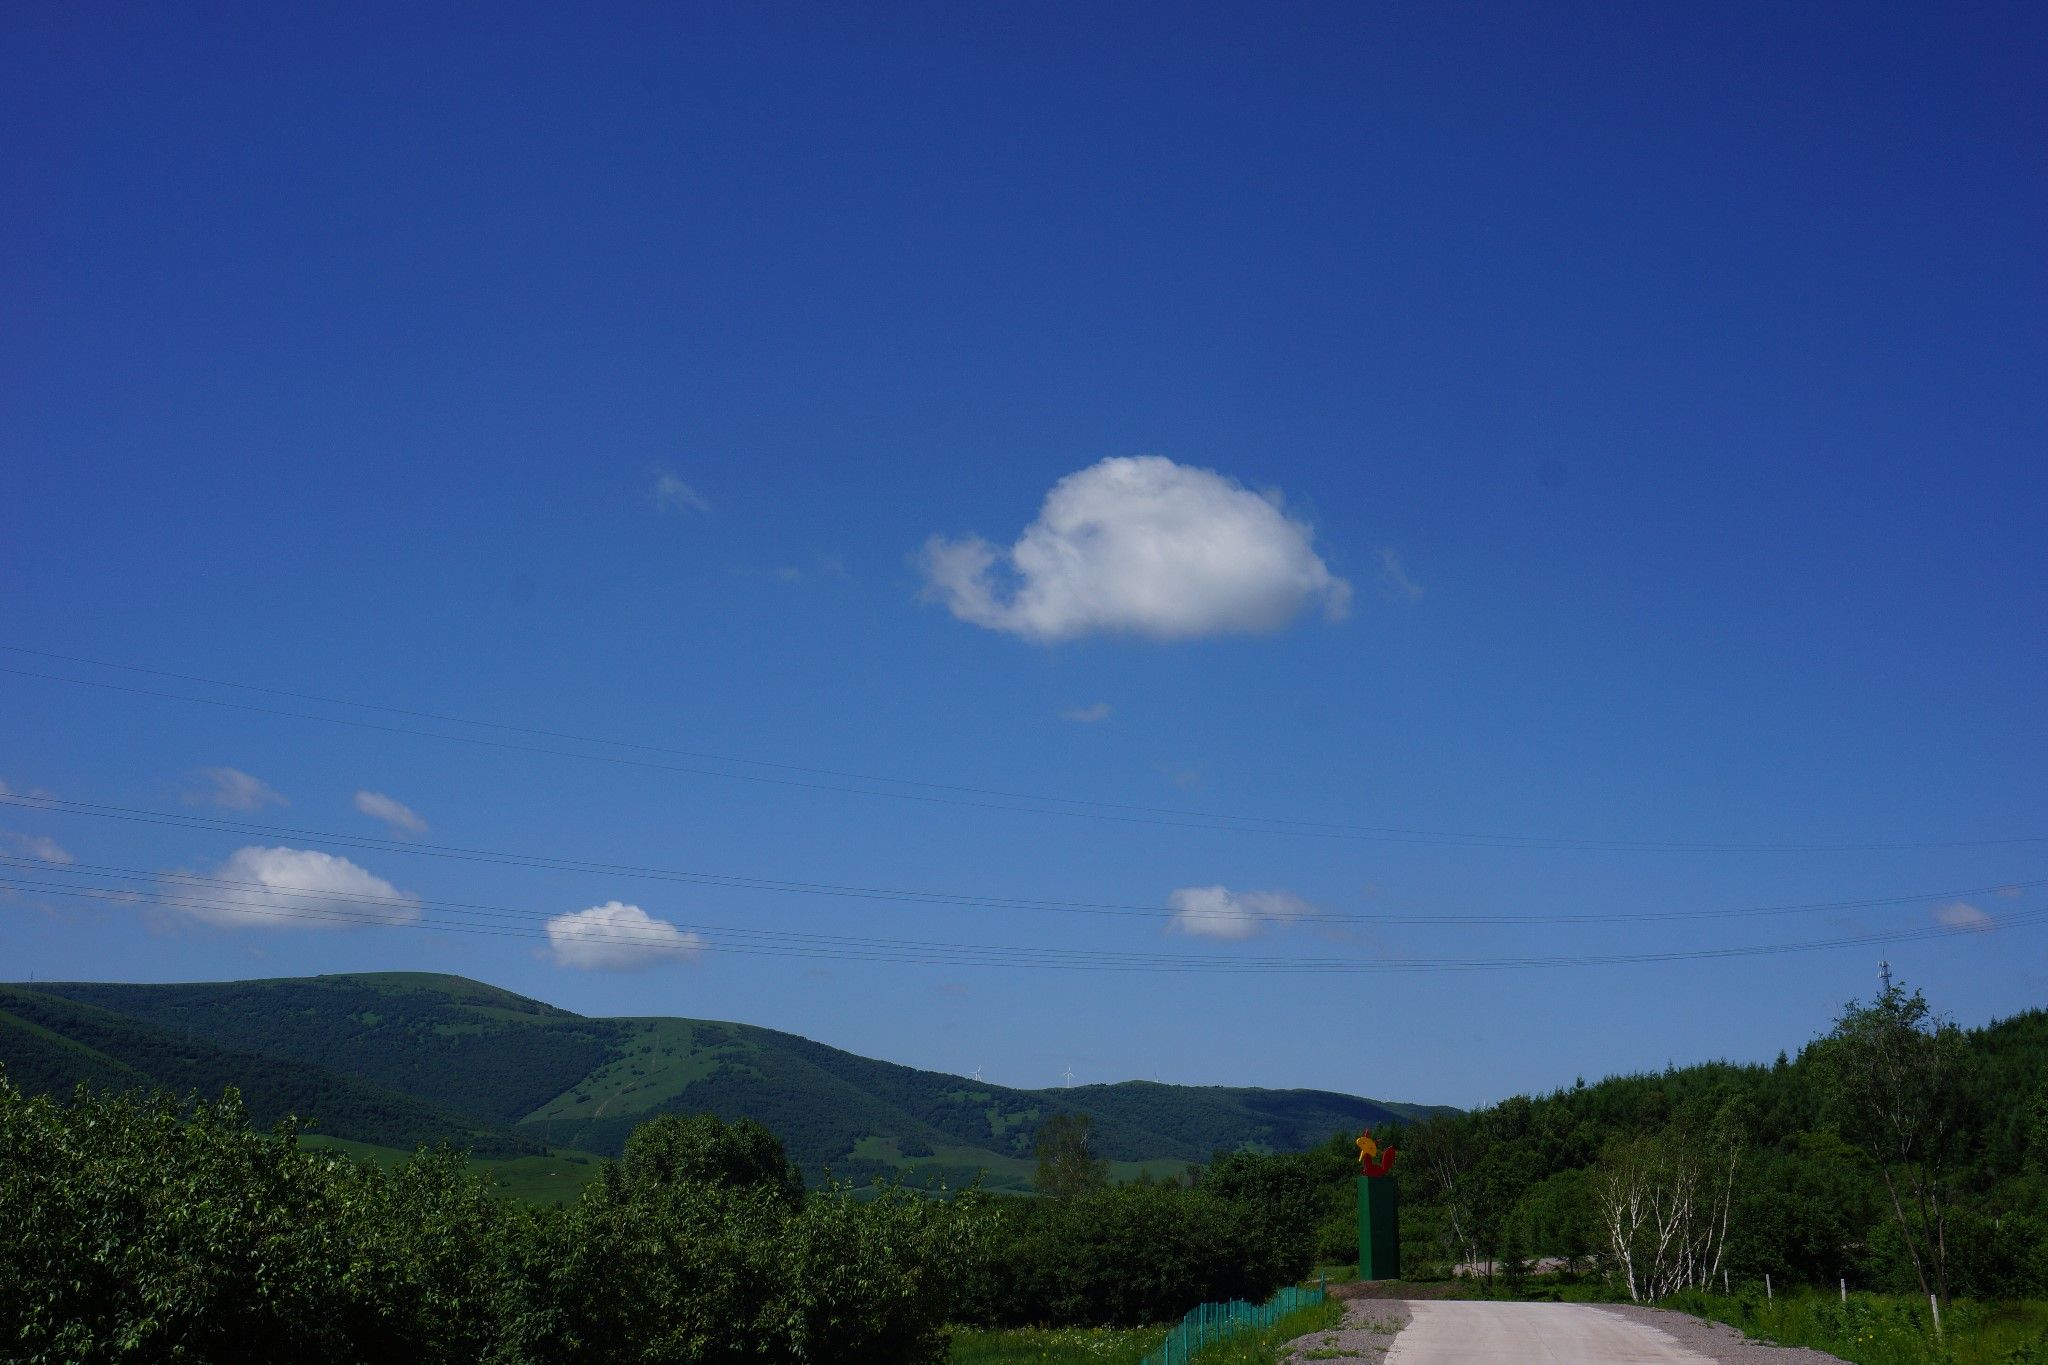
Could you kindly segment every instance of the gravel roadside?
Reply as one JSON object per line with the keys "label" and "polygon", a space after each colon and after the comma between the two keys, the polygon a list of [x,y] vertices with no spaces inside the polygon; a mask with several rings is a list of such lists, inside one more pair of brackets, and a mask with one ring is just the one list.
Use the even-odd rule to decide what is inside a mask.
{"label": "gravel roadside", "polygon": [[1303,1365],[1312,1361],[1342,1365],[1346,1362],[1380,1365],[1401,1329],[1411,1318],[1406,1302],[1398,1299],[1350,1298],[1346,1303],[1346,1315],[1340,1327],[1312,1332],[1287,1343],[1279,1356],[1284,1365]]}
{"label": "gravel roadside", "polygon": [[1658,1329],[1672,1336],[1684,1347],[1726,1365],[1842,1365],[1841,1358],[1812,1349],[1769,1345],[1746,1337],[1733,1327],[1670,1310],[1631,1304],[1599,1304],[1600,1309]]}

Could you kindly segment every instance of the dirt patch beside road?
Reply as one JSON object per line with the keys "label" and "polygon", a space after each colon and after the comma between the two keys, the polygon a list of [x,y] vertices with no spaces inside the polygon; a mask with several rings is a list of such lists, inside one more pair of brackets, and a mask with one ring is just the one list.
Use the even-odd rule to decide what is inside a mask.
{"label": "dirt patch beside road", "polygon": [[1410,1319],[1406,1302],[1400,1299],[1339,1295],[1338,1290],[1359,1287],[1351,1285],[1330,1288],[1331,1297],[1347,1298],[1345,1319],[1339,1328],[1316,1331],[1287,1343],[1279,1356],[1284,1365],[1307,1365],[1308,1361],[1330,1365],[1382,1365],[1399,1331]]}

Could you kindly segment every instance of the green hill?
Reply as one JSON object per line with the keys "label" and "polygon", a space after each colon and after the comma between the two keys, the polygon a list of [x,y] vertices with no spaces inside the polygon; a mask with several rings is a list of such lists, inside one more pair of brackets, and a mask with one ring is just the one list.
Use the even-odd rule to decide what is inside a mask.
{"label": "green hill", "polygon": [[[9,989],[9,999],[41,998],[46,1008],[14,1011],[43,1032],[0,1032],[0,1057],[18,1077],[17,1049],[47,1089],[86,1079],[102,1084],[152,1083],[208,1090],[244,1074],[284,1089],[263,1091],[266,1104],[292,1108],[291,1076],[315,1086],[344,1080],[356,1086],[363,1123],[331,1116],[321,1130],[335,1137],[394,1146],[367,1128],[370,1096],[405,1098],[442,1114],[441,1136],[514,1151],[544,1146],[616,1154],[633,1126],[655,1113],[700,1111],[759,1120],[776,1132],[806,1171],[857,1177],[893,1171],[964,1182],[983,1170],[997,1188],[1028,1184],[1033,1135],[1044,1118],[1063,1111],[1090,1115],[1103,1154],[1124,1174],[1174,1169],[1226,1149],[1304,1149],[1341,1130],[1439,1111],[1333,1093],[1128,1083],[1055,1090],[1018,1090],[869,1059],[786,1033],[740,1024],[672,1018],[588,1018],[464,978],[421,974],[374,974],[195,984],[46,983]],[[202,1067],[173,1068],[153,1039],[196,1040],[219,1054]],[[329,1116],[353,1112],[337,1092],[308,1090],[300,1105],[322,1101]],[[100,1035],[122,1020],[130,1030],[119,1047]],[[393,1113],[378,1132],[405,1127]]]}
{"label": "green hill", "polygon": [[29,1093],[68,1094],[80,1081],[102,1089],[156,1089],[217,1095],[226,1085],[238,1086],[255,1124],[266,1127],[288,1114],[297,1115],[312,1131],[402,1150],[447,1141],[493,1158],[535,1155],[544,1150],[539,1139],[496,1128],[450,1109],[334,1071],[251,1050],[222,1047],[203,1037],[164,1028],[107,1009],[36,990],[0,985],[0,1057],[11,1080]]}

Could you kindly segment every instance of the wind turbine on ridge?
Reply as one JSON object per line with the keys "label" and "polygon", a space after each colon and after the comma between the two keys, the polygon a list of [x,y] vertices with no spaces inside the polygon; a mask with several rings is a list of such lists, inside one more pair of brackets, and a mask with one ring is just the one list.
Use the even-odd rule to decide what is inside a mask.
{"label": "wind turbine on ridge", "polygon": [[1074,1073],[1070,1063],[1062,1074],[1067,1089],[1071,1087],[1074,1077]]}

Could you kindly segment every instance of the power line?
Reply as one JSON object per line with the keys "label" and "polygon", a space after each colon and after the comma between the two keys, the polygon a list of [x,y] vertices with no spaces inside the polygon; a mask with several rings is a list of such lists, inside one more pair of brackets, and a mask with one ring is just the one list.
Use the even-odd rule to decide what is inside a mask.
{"label": "power line", "polygon": [[[536,738],[553,739],[803,775],[782,777],[603,754],[306,712],[18,668],[0,667],[0,673],[152,698],[462,744],[700,776],[919,803],[1178,828],[1408,844],[1560,851],[1684,853],[1805,853],[1989,847],[2048,842],[2048,834],[1981,839],[1790,844],[1780,843],[1648,841],[1411,829],[1134,804],[920,780],[787,763],[577,733],[544,727],[503,723],[133,665],[0,643],[0,651],[98,668]],[[848,785],[846,781],[923,789],[909,792]]]}
{"label": "power line", "polygon": [[[1160,906],[825,883],[608,862],[393,839],[176,812],[168,812],[15,793],[0,793],[0,805],[131,823],[141,823],[266,839],[321,843],[350,848],[542,870],[590,874],[730,889],[880,901],[924,906],[1162,918],[1234,918],[1227,912],[1188,912]],[[1315,916],[1318,921],[1340,923],[1482,925],[1594,923],[1754,917],[1860,909],[1942,900],[2048,885],[2045,879],[2002,882],[1958,890],[1732,909],[1563,915],[1477,916],[1335,913]],[[111,869],[122,873],[153,875],[142,869]]]}
{"label": "power line", "polygon": [[[1777,944],[1748,944],[1616,954],[1582,954],[1485,958],[1231,958],[1032,948],[1013,945],[942,944],[908,940],[830,941],[832,936],[801,936],[826,942],[702,943],[704,949],[741,954],[957,967],[1019,967],[1031,969],[1242,974],[1372,974],[1518,970],[1627,965],[1769,956],[1941,938],[2048,922],[2048,909],[2020,912],[1990,926],[1937,925]],[[136,893],[123,888],[56,887],[31,880],[0,877],[0,886],[42,894],[159,905],[171,909],[228,913],[252,918],[333,925],[369,925],[523,938],[551,938],[544,926],[488,925],[421,919],[395,923],[386,916],[349,914],[325,910],[251,907],[240,903]],[[609,930],[578,931],[575,942],[675,949],[674,938]]]}

